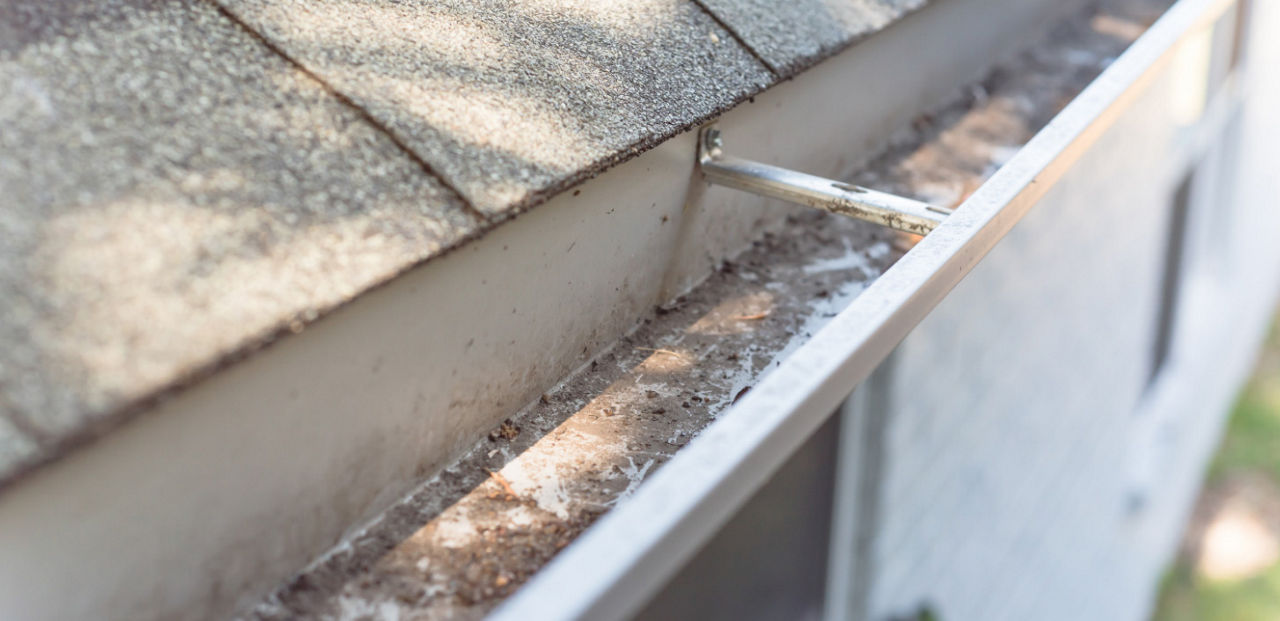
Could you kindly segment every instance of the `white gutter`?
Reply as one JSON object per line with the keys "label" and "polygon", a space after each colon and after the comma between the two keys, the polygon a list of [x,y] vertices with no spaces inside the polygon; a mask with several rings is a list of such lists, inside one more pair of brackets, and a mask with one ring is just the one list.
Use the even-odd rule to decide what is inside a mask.
{"label": "white gutter", "polygon": [[834,410],[1026,213],[1138,96],[1188,34],[1215,18],[1231,4],[1226,0],[1180,0],[1148,31],[935,230],[735,406],[640,487],[634,497],[604,517],[491,616],[495,619],[621,619],[633,614]]}
{"label": "white gutter", "polygon": [[[453,460],[491,429],[635,325],[654,306],[687,290],[785,215],[778,203],[694,183],[696,136],[691,132],[673,139],[361,298],[319,322],[157,405],[154,410],[5,489],[0,504],[0,618],[219,618],[262,595]],[[950,0],[933,5],[725,114],[717,123],[732,135],[734,153],[838,178],[883,146],[890,133],[984,73],[991,64],[1039,33],[1036,26],[1077,7],[1078,2],[1030,3],[1017,0]],[[935,36],[950,27],[955,36]]]}

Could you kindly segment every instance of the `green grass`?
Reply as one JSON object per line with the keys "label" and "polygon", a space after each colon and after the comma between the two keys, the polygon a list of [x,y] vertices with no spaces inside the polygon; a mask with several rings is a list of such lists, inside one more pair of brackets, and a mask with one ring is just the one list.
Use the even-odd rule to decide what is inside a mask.
{"label": "green grass", "polygon": [[1258,371],[1244,390],[1234,409],[1222,444],[1210,469],[1207,484],[1215,484],[1234,472],[1248,471],[1265,474],[1274,483],[1280,484],[1280,369],[1276,359],[1280,357],[1280,331],[1274,326],[1258,365]]}
{"label": "green grass", "polygon": [[1280,564],[1259,574],[1239,581],[1213,582],[1194,576],[1194,570],[1183,560],[1166,575],[1154,619],[1158,621],[1275,621],[1280,618]]}
{"label": "green grass", "polygon": [[[1243,391],[1234,408],[1220,448],[1210,467],[1205,485],[1212,488],[1231,477],[1243,474],[1261,475],[1280,487],[1280,321],[1272,327],[1254,376]],[[1153,621],[1280,621],[1280,562],[1254,576],[1236,581],[1211,581],[1197,575],[1189,560],[1181,557],[1165,575]]]}

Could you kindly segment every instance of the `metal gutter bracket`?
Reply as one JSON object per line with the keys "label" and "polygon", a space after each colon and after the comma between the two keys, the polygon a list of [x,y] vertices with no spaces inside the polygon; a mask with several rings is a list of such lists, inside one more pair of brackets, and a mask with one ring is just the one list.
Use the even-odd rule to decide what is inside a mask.
{"label": "metal gutter bracket", "polygon": [[755,194],[815,208],[914,234],[925,235],[932,231],[952,210],[910,199],[842,182],[723,154],[721,132],[714,126],[706,126],[699,133],[699,168],[710,183],[738,189]]}

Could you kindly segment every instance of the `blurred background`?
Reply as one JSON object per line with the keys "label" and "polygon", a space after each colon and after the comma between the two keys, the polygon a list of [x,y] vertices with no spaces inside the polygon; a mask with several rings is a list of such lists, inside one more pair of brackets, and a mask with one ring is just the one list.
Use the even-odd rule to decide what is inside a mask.
{"label": "blurred background", "polygon": [[1177,559],[1167,572],[1153,619],[1160,621],[1187,621],[1195,619],[1228,619],[1238,621],[1263,621],[1280,619],[1280,316],[1273,323],[1254,373],[1237,400],[1219,448],[1208,471]]}

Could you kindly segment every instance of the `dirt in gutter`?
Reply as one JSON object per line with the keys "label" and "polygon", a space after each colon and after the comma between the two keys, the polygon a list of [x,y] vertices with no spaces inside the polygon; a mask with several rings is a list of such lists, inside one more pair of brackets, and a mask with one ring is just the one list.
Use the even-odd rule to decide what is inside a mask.
{"label": "dirt in gutter", "polygon": [[[765,373],[848,304],[913,243],[911,238],[839,217],[815,212],[797,212],[781,232],[770,234],[671,307],[657,309],[638,329],[482,440],[464,457],[244,614],[250,619],[470,619],[481,618],[608,510],[632,494],[638,485],[749,390]],[[1000,66],[935,113],[922,116],[900,134],[890,148],[850,181],[948,206],[959,204],[1132,42],[1169,4],[1161,0],[1115,2],[1064,22],[1036,47]]]}
{"label": "dirt in gutter", "polygon": [[346,619],[377,618],[478,618],[515,589],[603,513],[635,491],[636,486],[744,394],[784,354],[809,338],[901,254],[893,248],[894,235],[871,225],[803,211],[790,219],[783,232],[770,234],[671,307],[658,309],[637,329],[520,414],[496,428],[466,456],[253,610],[250,618],[279,619],[301,616]]}

